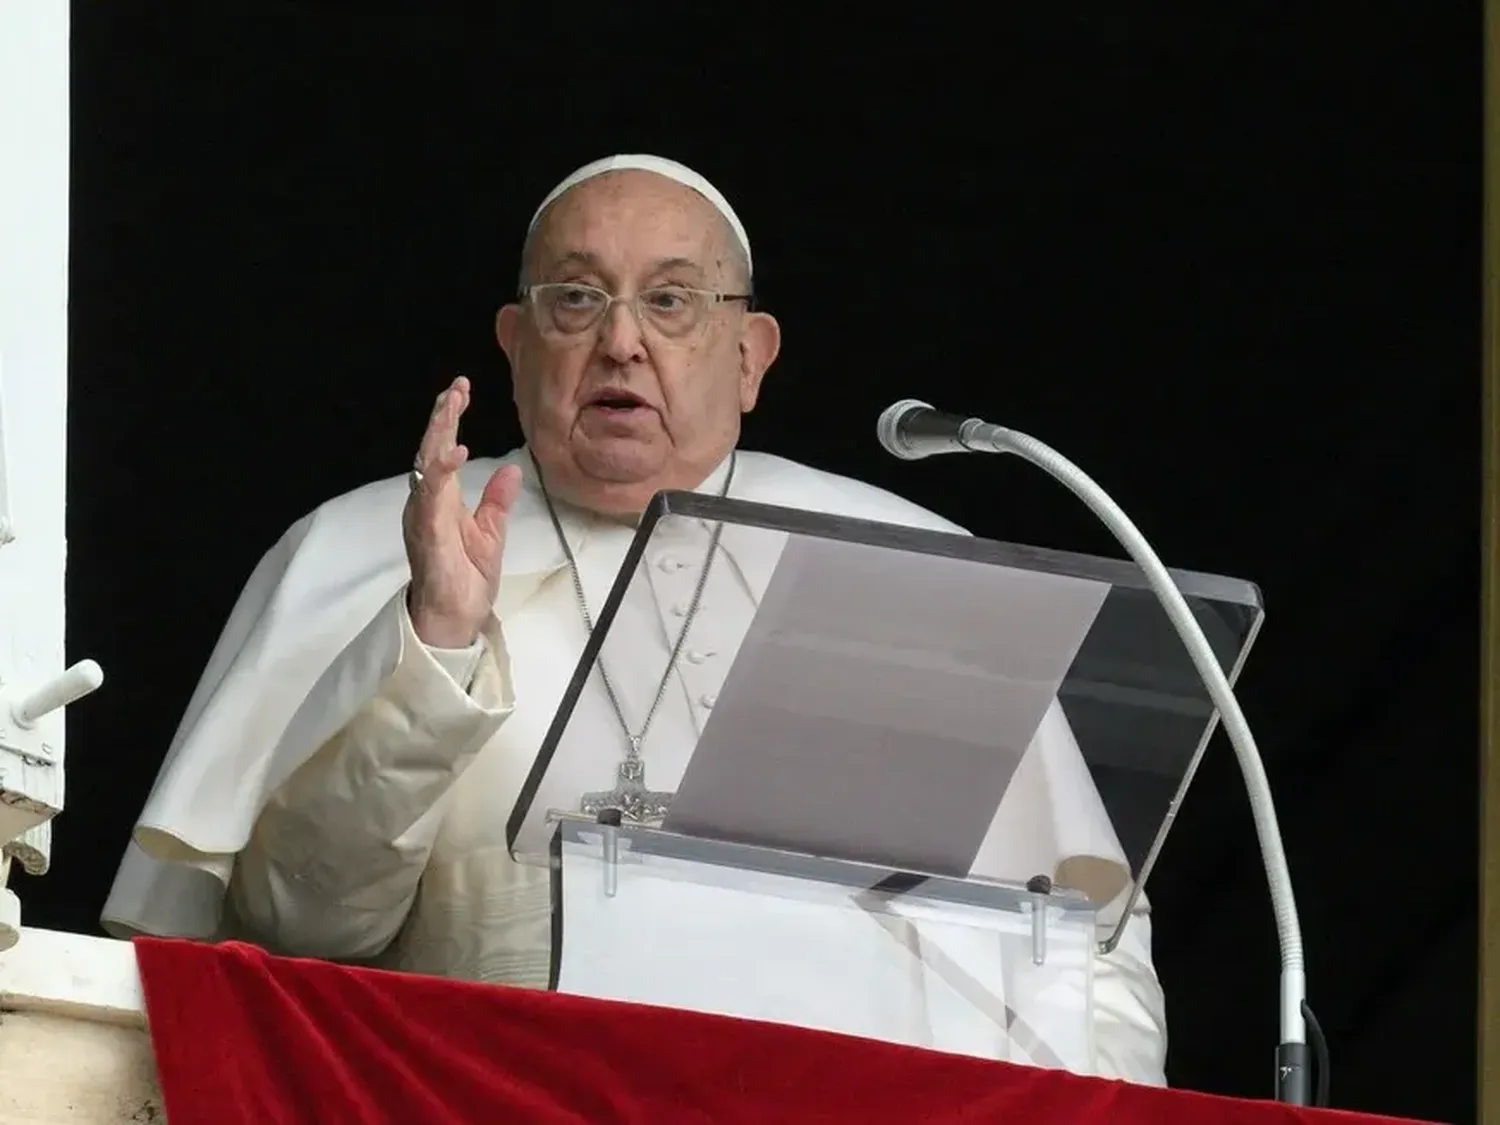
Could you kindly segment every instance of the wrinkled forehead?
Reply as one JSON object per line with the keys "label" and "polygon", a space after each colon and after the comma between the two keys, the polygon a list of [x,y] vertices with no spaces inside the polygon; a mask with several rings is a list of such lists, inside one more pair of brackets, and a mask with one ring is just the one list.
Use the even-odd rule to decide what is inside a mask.
{"label": "wrinkled forehead", "polygon": [[695,267],[706,279],[716,278],[729,269],[733,235],[720,211],[697,191],[655,173],[638,170],[622,170],[602,174],[570,188],[550,204],[539,218],[531,239],[533,268],[544,273],[572,263],[591,266],[608,280],[637,279],[667,265]]}

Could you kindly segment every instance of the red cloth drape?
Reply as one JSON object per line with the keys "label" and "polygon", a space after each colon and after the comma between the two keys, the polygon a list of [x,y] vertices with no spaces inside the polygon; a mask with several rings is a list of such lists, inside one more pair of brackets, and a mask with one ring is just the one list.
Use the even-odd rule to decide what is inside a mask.
{"label": "red cloth drape", "polygon": [[1140,1087],[769,1024],[539,992],[272,957],[251,946],[138,939],[135,944],[167,1116],[172,1125],[466,1125],[602,1125],[632,1123],[976,1125],[1074,1122],[1114,1125],[1354,1125],[1392,1120]]}

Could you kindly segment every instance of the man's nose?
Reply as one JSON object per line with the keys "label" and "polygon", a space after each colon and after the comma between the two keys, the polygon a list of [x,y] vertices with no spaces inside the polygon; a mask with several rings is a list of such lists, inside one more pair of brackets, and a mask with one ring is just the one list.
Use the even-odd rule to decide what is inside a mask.
{"label": "man's nose", "polygon": [[624,300],[616,300],[606,311],[600,330],[600,346],[604,354],[613,361],[621,365],[645,359],[645,352],[641,330],[632,303]]}

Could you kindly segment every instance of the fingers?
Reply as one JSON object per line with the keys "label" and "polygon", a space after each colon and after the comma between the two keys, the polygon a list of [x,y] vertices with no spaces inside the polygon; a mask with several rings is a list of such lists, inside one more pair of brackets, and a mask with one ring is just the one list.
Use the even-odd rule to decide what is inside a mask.
{"label": "fingers", "polygon": [[424,486],[430,487],[439,483],[441,478],[450,475],[467,459],[467,451],[457,444],[459,421],[470,400],[470,382],[460,375],[436,400],[415,459],[415,468],[423,474]]}
{"label": "fingers", "polygon": [[503,533],[507,517],[521,490],[522,473],[519,465],[506,465],[496,470],[487,483],[473,514],[476,523],[485,534],[493,538],[499,538]]}

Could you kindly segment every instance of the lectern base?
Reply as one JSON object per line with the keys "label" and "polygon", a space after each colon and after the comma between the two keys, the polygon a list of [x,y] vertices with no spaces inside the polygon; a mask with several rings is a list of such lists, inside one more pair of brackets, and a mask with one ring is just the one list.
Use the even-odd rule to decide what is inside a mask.
{"label": "lectern base", "polygon": [[554,852],[553,987],[559,992],[754,1019],[1083,1074],[1096,1073],[1091,1015],[1096,913],[1086,900],[1005,886],[892,872],[868,866],[698,839],[635,826],[604,826],[564,819],[558,826]]}

